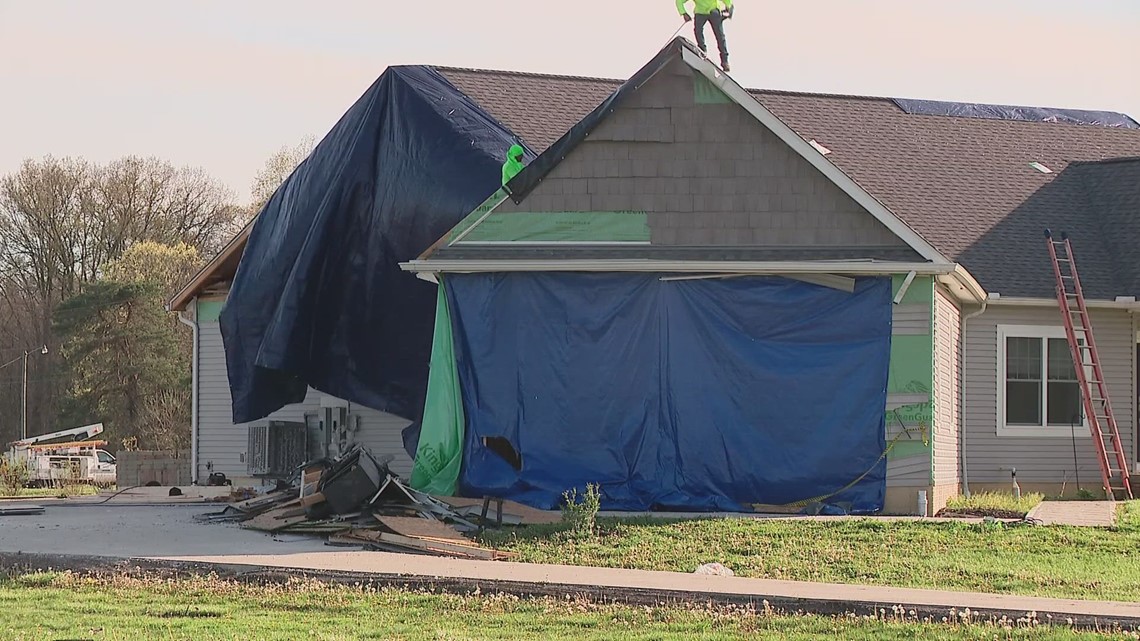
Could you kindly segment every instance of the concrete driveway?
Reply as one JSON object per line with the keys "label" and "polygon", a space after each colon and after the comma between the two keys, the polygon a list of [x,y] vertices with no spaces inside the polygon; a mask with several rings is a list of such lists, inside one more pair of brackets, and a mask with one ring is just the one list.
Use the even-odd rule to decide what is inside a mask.
{"label": "concrete driveway", "polygon": [[46,508],[44,514],[23,516],[0,516],[0,552],[123,557],[155,557],[178,556],[310,553],[340,551],[325,545],[321,538],[297,535],[274,535],[243,529],[232,523],[201,523],[194,520],[194,515],[222,510],[221,504],[145,505],[113,504],[95,505],[64,501],[33,502]]}

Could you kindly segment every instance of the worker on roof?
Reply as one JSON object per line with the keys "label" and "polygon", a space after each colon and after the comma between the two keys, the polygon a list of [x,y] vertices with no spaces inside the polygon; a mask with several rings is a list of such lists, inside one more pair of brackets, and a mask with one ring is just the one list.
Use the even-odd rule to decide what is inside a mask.
{"label": "worker on roof", "polygon": [[[733,5],[733,0],[676,0],[677,9],[686,22],[693,21],[695,16],[694,28],[697,44],[701,51],[707,54],[707,48],[705,38],[705,23],[711,23],[720,55],[721,67],[726,72],[730,71],[729,56],[724,29],[724,20],[732,18],[734,10]],[[694,5],[693,17],[688,14],[686,7],[687,3],[691,1]]]}
{"label": "worker on roof", "polygon": [[516,175],[523,169],[524,148],[519,144],[515,144],[510,147],[507,153],[506,161],[502,168],[502,183],[504,186]]}

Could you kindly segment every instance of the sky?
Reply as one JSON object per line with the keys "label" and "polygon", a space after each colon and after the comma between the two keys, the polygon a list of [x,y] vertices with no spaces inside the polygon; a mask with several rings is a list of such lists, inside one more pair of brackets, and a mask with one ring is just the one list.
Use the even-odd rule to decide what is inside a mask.
{"label": "sky", "polygon": [[[17,170],[24,158],[80,156],[99,163],[127,155],[155,155],[179,165],[202,167],[229,185],[239,199],[247,200],[253,176],[271,154],[310,135],[320,138],[389,65],[425,64],[626,78],[652,57],[681,25],[673,0],[628,0],[624,2],[453,0],[388,2],[373,0],[0,0],[0,175]],[[738,0],[734,19],[727,24],[734,78],[746,87],[1121,111],[1139,119],[1140,0]]]}

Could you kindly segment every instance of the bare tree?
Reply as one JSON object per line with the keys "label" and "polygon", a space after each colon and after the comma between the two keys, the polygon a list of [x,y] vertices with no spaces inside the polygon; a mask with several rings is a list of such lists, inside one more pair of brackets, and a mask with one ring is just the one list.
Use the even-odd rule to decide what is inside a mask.
{"label": "bare tree", "polygon": [[257,215],[280,186],[305,159],[312,153],[316,145],[316,139],[312,136],[308,136],[295,146],[284,146],[271,156],[260,171],[256,175],[251,187],[251,215]]}
{"label": "bare tree", "polygon": [[175,168],[170,163],[154,158],[127,157],[111,163],[99,170],[93,185],[93,218],[98,221],[97,235],[104,244],[102,254],[105,259],[117,257],[133,242],[145,240],[166,244],[186,243],[199,249],[209,256],[228,241],[239,213],[230,190],[198,168]]}
{"label": "bare tree", "polygon": [[[242,212],[228,189],[199,169],[177,168],[159,159],[128,157],[100,167],[80,159],[48,157],[26,161],[17,172],[0,178],[0,321],[0,358],[8,360],[30,346],[53,345],[50,355],[29,364],[29,421],[39,423],[29,429],[51,428],[57,402],[66,385],[53,339],[52,318],[61,301],[73,298],[101,277],[108,265],[136,243],[151,241],[173,246],[184,243],[205,255],[212,255],[226,243],[242,222]],[[20,384],[7,369],[0,374],[0,416],[19,416]],[[0,421],[0,430],[12,433],[7,419]]]}

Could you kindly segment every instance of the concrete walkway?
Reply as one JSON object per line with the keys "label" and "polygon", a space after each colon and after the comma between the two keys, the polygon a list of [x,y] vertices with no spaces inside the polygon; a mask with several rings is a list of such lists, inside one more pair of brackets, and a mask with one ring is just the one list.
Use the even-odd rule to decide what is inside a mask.
{"label": "concrete walkway", "polygon": [[645,605],[676,601],[753,604],[760,609],[765,602],[777,610],[830,614],[890,612],[897,606],[937,621],[968,608],[978,617],[1018,619],[1036,611],[1038,620],[1089,626],[1119,624],[1130,629],[1140,629],[1140,603],[1114,603],[852,585],[809,583],[648,571],[463,560],[425,556],[349,550],[325,545],[318,539],[297,535],[269,535],[228,525],[195,522],[194,514],[218,510],[217,506],[72,505],[50,505],[42,516],[0,517],[0,567],[132,572],[171,569],[188,572],[214,572],[239,579],[264,580],[296,575],[314,576],[324,580],[470,592],[476,589],[521,595],[580,595]]}
{"label": "concrete walkway", "polygon": [[345,551],[278,555],[244,555],[159,557],[154,560],[246,567],[251,570],[282,569],[369,575],[389,579],[399,579],[421,585],[439,582],[526,593],[582,593],[617,599],[628,593],[649,592],[659,601],[702,600],[760,603],[767,601],[772,607],[828,613],[885,610],[890,613],[895,605],[940,619],[967,608],[978,616],[1020,618],[1034,612],[1040,622],[1114,622],[1133,627],[1140,626],[1140,603],[1101,602],[868,586],[798,582],[635,570],[464,560],[377,552]]}
{"label": "concrete walkway", "polygon": [[1117,504],[1110,501],[1044,501],[1028,513],[1027,517],[1040,520],[1044,525],[1059,525],[1097,527],[1110,527],[1115,525]]}

